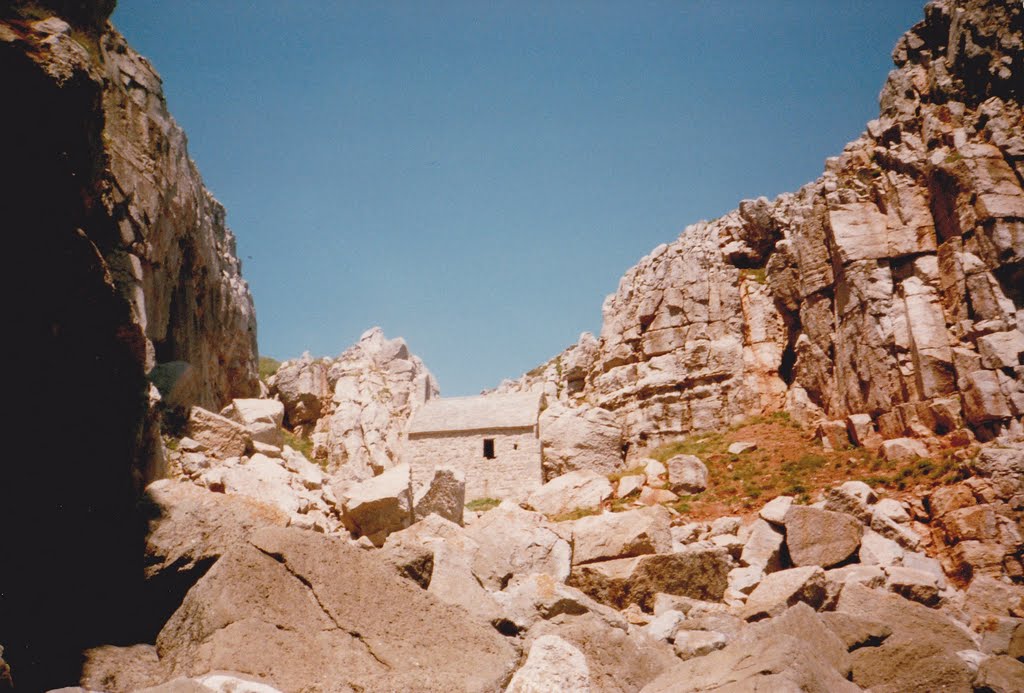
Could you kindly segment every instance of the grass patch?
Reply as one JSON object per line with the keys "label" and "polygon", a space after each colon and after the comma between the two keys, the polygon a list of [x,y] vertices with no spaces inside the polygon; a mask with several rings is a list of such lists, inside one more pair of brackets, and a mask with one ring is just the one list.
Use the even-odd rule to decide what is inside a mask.
{"label": "grass patch", "polygon": [[313,460],[313,443],[310,439],[302,438],[287,430],[283,431],[284,444],[289,446],[301,453],[309,460]]}
{"label": "grass patch", "polygon": [[260,356],[258,363],[258,368],[259,378],[265,382],[276,373],[282,363],[268,356]]}
{"label": "grass patch", "polygon": [[165,435],[163,438],[165,447],[169,450],[174,451],[179,450],[180,440],[177,438]]}
{"label": "grass patch", "polygon": [[579,508],[560,514],[549,516],[549,520],[553,522],[563,522],[577,520],[586,517],[600,514],[600,509],[590,507],[592,508]]}
{"label": "grass patch", "polygon": [[626,470],[612,473],[607,476],[608,480],[614,483],[620,481],[623,477],[628,476],[640,475],[645,473],[645,466],[637,466]]}
{"label": "grass patch", "polygon": [[501,499],[491,498],[481,498],[470,501],[465,504],[465,508],[474,512],[485,512],[497,507],[501,504]]}
{"label": "grass patch", "polygon": [[[873,486],[902,489],[920,485],[929,487],[955,482],[964,476],[963,465],[951,457],[919,460],[901,466],[891,463],[862,448],[843,450],[824,450],[811,431],[800,426],[783,412],[750,418],[738,425],[719,431],[694,433],[645,452],[646,456],[665,462],[677,454],[694,454],[703,461],[710,471],[706,491],[667,505],[694,520],[751,512],[779,495],[791,495],[801,504],[810,503],[825,489],[850,480],[864,480]],[[739,455],[728,454],[728,445],[739,440],[757,443],[757,448]]]}
{"label": "grass patch", "polygon": [[742,279],[753,281],[759,284],[766,284],[766,268],[754,268],[752,269],[746,268],[740,270],[740,275]]}

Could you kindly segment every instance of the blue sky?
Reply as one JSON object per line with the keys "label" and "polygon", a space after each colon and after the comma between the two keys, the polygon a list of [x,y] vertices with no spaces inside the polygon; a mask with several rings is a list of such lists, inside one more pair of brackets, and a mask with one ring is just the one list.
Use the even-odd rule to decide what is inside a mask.
{"label": "blue sky", "polygon": [[742,199],[794,190],[820,175],[825,157],[837,154],[877,113],[877,95],[891,66],[889,55],[899,35],[922,17],[923,2],[898,0],[508,1],[326,2],[298,1],[121,0],[112,21],[162,75],[169,108],[189,136],[190,152],[211,191],[225,205],[257,307],[260,352],[281,359],[309,352],[336,356],[374,324],[404,338],[438,378],[444,395],[472,394],[528,370],[575,342],[581,331],[600,331],[602,302],[628,268],[659,243],[673,240],[688,223],[725,214]]}

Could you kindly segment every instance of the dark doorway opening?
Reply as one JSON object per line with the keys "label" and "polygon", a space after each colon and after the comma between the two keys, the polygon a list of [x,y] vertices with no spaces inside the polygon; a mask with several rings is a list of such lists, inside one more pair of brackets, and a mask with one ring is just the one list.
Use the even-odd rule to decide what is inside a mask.
{"label": "dark doorway opening", "polygon": [[495,459],[495,443],[494,439],[483,439],[483,454],[486,459]]}

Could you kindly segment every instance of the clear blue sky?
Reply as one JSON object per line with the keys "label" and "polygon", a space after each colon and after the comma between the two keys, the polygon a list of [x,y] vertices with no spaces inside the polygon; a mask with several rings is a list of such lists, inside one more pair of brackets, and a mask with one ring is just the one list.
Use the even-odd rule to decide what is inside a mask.
{"label": "clear blue sky", "polygon": [[673,240],[687,224],[729,211],[742,199],[794,190],[820,175],[825,157],[839,153],[877,113],[877,95],[891,66],[890,53],[900,34],[923,17],[922,0],[730,0],[507,2],[463,1],[358,2],[183,0],[121,0],[112,21],[162,75],[170,110],[189,135],[190,151],[211,191],[225,205],[256,304],[260,351],[269,356],[337,355],[373,324],[404,337],[437,376],[445,395],[471,394],[528,370],[575,342],[581,331],[600,331],[602,301],[629,267],[658,244]]}

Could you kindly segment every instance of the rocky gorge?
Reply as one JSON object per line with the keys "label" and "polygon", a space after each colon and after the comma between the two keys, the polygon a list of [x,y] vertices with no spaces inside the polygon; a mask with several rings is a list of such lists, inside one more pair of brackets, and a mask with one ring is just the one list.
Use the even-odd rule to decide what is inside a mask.
{"label": "rocky gorge", "polygon": [[[543,484],[522,498],[466,500],[466,474],[438,460],[428,484],[416,486],[403,452],[407,422],[440,388],[405,342],[373,328],[337,357],[286,360],[263,382],[258,381],[255,314],[223,209],[206,190],[163,99],[158,75],[107,22],[113,3],[15,2],[0,13],[0,74],[25,107],[3,111],[5,132],[18,133],[4,162],[17,255],[46,260],[13,267],[9,277],[23,287],[15,390],[32,413],[1,479],[5,554],[0,591],[0,689],[101,691],[837,691],[1024,691],[1024,217],[1024,7],[999,0],[934,0],[897,45],[876,121],[826,165],[822,178],[776,200],[748,200],[720,219],[695,224],[630,268],[604,306],[604,328],[496,392],[544,392],[538,418]],[[56,436],[48,414],[59,401],[63,424]]]}

